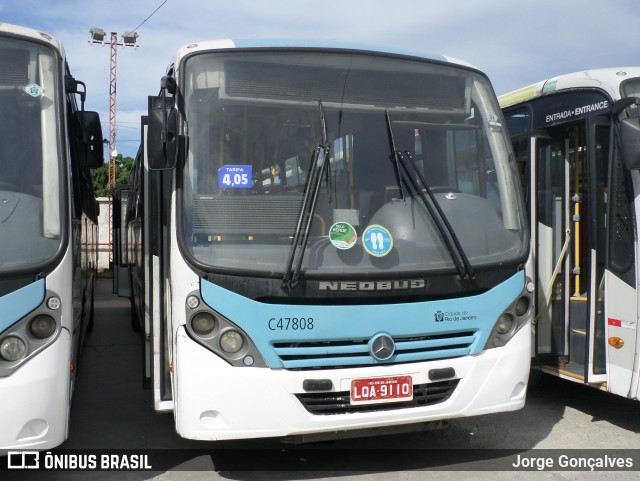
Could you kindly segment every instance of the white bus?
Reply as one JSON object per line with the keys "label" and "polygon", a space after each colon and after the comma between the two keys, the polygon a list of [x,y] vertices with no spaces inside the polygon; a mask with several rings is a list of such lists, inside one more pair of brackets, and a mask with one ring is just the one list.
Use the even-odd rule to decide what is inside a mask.
{"label": "white bus", "polygon": [[349,47],[226,41],[196,43],[178,50],[157,97],[150,97],[142,148],[132,175],[128,205],[128,258],[134,307],[146,347],[146,372],[157,411],[173,411],[177,433],[186,438],[206,440],[276,437],[295,441],[418,428],[430,421],[519,409],[524,405],[530,362],[530,312],[532,283],[526,269],[529,256],[528,229],[509,140],[497,100],[487,77],[472,67],[440,56],[430,57]]}
{"label": "white bus", "polygon": [[640,130],[638,105],[640,94],[640,67],[624,67],[584,71],[552,78],[502,96],[500,100],[511,135],[529,205],[537,287],[534,322],[536,326],[534,367],[545,372],[633,399],[639,398],[638,315],[638,234],[637,213],[640,206]]}
{"label": "white bus", "polygon": [[[47,449],[60,445],[67,437],[70,403],[77,360],[84,333],[93,316],[93,290],[97,265],[97,207],[89,167],[102,165],[102,133],[97,113],[84,111],[85,87],[70,75],[61,43],[47,34],[23,27],[0,24],[0,400],[0,453],[14,449]],[[79,94],[81,107],[76,103]]]}

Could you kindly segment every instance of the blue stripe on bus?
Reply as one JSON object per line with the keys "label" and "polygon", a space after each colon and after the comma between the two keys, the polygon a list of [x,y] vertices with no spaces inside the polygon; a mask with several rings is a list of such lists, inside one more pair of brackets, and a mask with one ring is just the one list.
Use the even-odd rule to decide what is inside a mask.
{"label": "blue stripe on bus", "polygon": [[43,302],[45,295],[45,282],[43,278],[35,282],[15,291],[0,297],[0,332],[4,331],[37,307]]}
{"label": "blue stripe on bus", "polygon": [[[349,355],[367,355],[366,343],[377,333],[385,333],[397,340],[397,357],[406,357],[415,351],[414,343],[424,349],[423,359],[434,359],[436,354],[446,357],[481,353],[497,320],[504,311],[521,293],[524,286],[525,276],[521,271],[489,291],[479,295],[454,299],[396,304],[354,305],[333,306],[329,305],[298,305],[268,304],[254,301],[220,287],[206,280],[201,280],[201,291],[204,302],[242,329],[252,340],[263,356],[268,366],[274,368],[301,367],[302,358],[291,364],[287,363],[288,356],[301,354],[287,345],[295,347],[297,343],[327,343],[332,354],[338,356],[331,361],[335,365],[342,361],[357,362],[349,359]],[[323,357],[316,344],[304,348],[311,357]],[[449,339],[448,354],[439,354],[438,349],[446,343],[437,341],[440,337]],[[343,348],[341,342],[349,343],[360,339],[366,346]],[[399,351],[403,342],[407,349],[407,354]],[[316,361],[326,364],[330,361]]]}
{"label": "blue stripe on bus", "polygon": [[287,47],[296,48],[320,48],[341,49],[365,51],[377,52],[398,55],[404,55],[433,60],[447,62],[448,60],[445,56],[437,54],[404,50],[398,50],[379,45],[368,44],[348,43],[320,40],[294,39],[234,39],[233,42],[236,48],[283,48]]}

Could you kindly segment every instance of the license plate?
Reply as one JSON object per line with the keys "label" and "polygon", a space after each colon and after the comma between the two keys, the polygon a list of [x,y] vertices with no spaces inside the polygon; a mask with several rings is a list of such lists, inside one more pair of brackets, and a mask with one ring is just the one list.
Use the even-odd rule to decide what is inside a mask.
{"label": "license plate", "polygon": [[355,379],[351,381],[350,403],[353,405],[358,404],[364,404],[405,401],[413,399],[413,385],[411,376],[394,376],[388,377]]}

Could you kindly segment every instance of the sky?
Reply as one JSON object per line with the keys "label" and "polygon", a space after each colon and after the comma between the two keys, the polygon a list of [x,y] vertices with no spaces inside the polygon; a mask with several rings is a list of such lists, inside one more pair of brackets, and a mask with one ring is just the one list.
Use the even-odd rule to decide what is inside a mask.
{"label": "sky", "polygon": [[177,48],[198,41],[227,38],[238,39],[308,39],[350,43],[383,45],[388,48],[431,54],[442,54],[469,62],[489,76],[498,95],[561,74],[595,68],[640,65],[640,40],[637,36],[640,23],[640,0],[405,0],[230,0],[0,0],[0,22],[26,26],[51,34],[63,43],[73,76],[87,84],[87,110],[97,110],[102,117],[104,138],[109,137],[110,47],[88,43],[89,29],[95,27],[120,34],[136,29],[139,36],[139,48],[119,48],[117,54],[116,117],[118,153],[134,157],[139,144],[140,116],[146,114],[147,96],[158,94],[161,79]]}

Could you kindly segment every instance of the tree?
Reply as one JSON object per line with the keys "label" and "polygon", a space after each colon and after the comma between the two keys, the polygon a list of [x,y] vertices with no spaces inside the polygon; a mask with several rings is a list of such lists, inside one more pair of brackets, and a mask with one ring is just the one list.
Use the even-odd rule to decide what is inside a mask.
{"label": "tree", "polygon": [[116,185],[120,185],[128,183],[133,164],[135,159],[131,157],[122,157],[120,154],[116,159],[117,168],[116,173]]}
{"label": "tree", "polygon": [[[93,183],[96,197],[106,197],[108,194],[108,164],[106,163],[100,167],[92,170]],[[128,183],[129,177],[134,160],[132,157],[123,157],[120,153],[116,158],[116,186]]]}

